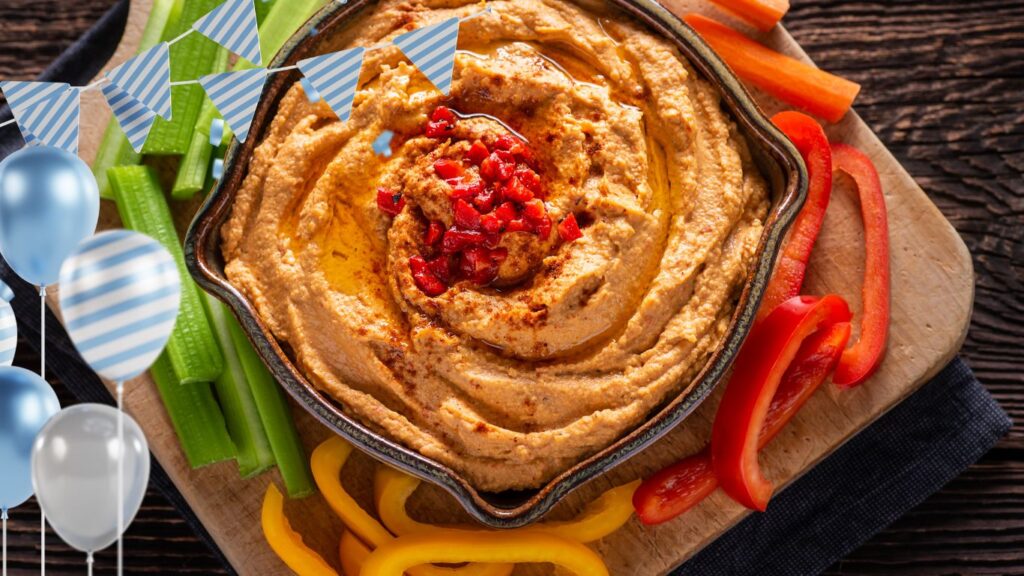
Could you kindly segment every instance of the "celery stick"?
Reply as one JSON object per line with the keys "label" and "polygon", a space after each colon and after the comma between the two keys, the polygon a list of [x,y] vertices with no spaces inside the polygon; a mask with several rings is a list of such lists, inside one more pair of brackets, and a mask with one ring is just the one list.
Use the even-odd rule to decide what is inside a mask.
{"label": "celery stick", "polygon": [[249,478],[274,466],[275,460],[243,368],[231,337],[229,323],[238,323],[221,302],[207,293],[204,300],[207,312],[225,359],[225,369],[215,383],[216,390],[227,422],[227,426],[237,448],[237,459],[240,475],[244,478]]}
{"label": "celery stick", "polygon": [[175,258],[182,281],[182,294],[180,312],[166,350],[175,372],[182,384],[205,383],[212,382],[221,374],[224,362],[220,349],[211,329],[202,304],[199,288],[191,279],[185,264],[183,249],[172,216],[156,175],[148,166],[126,166],[111,168],[108,173],[122,220],[127,228],[147,234],[162,243]]}
{"label": "celery stick", "polygon": [[[164,155],[181,155],[185,153],[191,140],[193,129],[205,96],[199,84],[172,86],[172,119],[168,121],[161,118],[156,119],[143,150],[143,154]],[[170,50],[171,81],[193,80],[212,72],[220,46],[198,33],[193,32],[173,45]],[[177,35],[187,31],[195,21],[223,2],[223,0],[185,0],[182,14],[174,28]]]}
{"label": "celery stick", "polygon": [[[198,192],[204,188],[207,173],[211,160],[212,146],[209,142],[209,122],[204,128],[202,124],[203,118],[215,111],[212,101],[204,97],[196,128],[193,132],[190,143],[184,157],[181,160],[175,182],[172,189],[171,196],[177,200],[189,200]],[[229,53],[226,49],[221,48],[218,53],[212,74],[227,70]]]}
{"label": "celery stick", "polygon": [[[141,154],[135,152],[115,119],[111,118],[107,125],[93,165],[93,172],[99,186],[101,198],[113,199],[107,176],[107,170],[114,166],[139,164],[141,160]],[[154,0],[147,22],[141,37],[138,53],[144,52],[162,40],[170,39],[166,34],[180,15],[184,0]]]}
{"label": "celery stick", "polygon": [[291,415],[291,408],[278,384],[262,362],[257,352],[253,349],[241,327],[236,323],[230,326],[231,336],[245,372],[280,472],[290,498],[302,498],[315,493],[315,486],[312,479],[308,460]]}
{"label": "celery stick", "polygon": [[194,469],[235,458],[236,450],[215,397],[209,384],[194,384],[182,387],[165,352],[158,359],[151,368],[151,374],[155,382],[163,404],[170,418],[182,449],[190,465]]}

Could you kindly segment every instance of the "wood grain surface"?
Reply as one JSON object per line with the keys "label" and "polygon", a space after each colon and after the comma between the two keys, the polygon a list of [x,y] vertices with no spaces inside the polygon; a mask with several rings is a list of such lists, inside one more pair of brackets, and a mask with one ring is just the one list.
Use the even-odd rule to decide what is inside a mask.
{"label": "wood grain surface", "polygon": [[[1021,390],[1022,282],[1024,278],[1021,237],[1024,232],[1024,185],[1020,175],[1024,161],[1020,98],[1024,74],[1024,4],[1001,2],[862,3],[797,0],[786,26],[821,65],[860,81],[865,88],[856,108],[958,228],[973,252],[979,280],[975,316],[964,353],[981,378],[1014,416],[1024,410]],[[947,488],[832,569],[832,573],[1024,573],[1024,491],[1017,487],[1024,476],[1022,431],[1018,427],[998,449]],[[0,4],[0,77],[29,78],[70,42],[110,4],[110,0],[10,2]],[[129,565],[131,572],[170,573],[217,573],[215,563],[175,514],[157,495],[151,495],[144,511],[128,533]],[[13,573],[32,573],[38,558],[35,508],[26,505],[16,512],[12,526]],[[61,547],[51,535],[49,573],[81,573],[81,557]],[[98,574],[109,570],[109,555],[100,559]],[[19,361],[34,366],[35,360],[24,355]]]}

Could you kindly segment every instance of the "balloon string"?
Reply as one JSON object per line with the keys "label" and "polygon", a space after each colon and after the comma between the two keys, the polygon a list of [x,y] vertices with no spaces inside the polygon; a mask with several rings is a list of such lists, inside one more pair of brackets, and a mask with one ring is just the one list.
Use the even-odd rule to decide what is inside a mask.
{"label": "balloon string", "polygon": [[87,552],[87,576],[93,576],[93,572],[94,558],[93,552]]}
{"label": "balloon string", "polygon": [[[46,286],[41,284],[40,288],[41,310],[41,319],[40,354],[41,358],[40,375],[45,381],[46,375]],[[46,572],[46,515],[40,505],[40,518],[41,534],[40,538],[41,546],[41,568],[40,575],[45,576]]]}
{"label": "balloon string", "polygon": [[2,575],[7,576],[7,522],[8,518],[7,509],[5,508],[0,511],[0,520],[2,520]]}
{"label": "balloon string", "polygon": [[126,452],[124,442],[124,403],[123,398],[124,382],[117,382],[118,431],[119,449],[117,491],[118,489],[118,530],[117,553],[117,575],[122,576],[123,572],[123,534],[125,529],[124,508],[124,463]]}

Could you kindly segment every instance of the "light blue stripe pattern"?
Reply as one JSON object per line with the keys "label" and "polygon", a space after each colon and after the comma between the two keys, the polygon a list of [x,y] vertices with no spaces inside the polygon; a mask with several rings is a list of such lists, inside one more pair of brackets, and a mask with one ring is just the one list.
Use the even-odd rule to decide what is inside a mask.
{"label": "light blue stripe pattern", "polygon": [[80,108],[79,91],[65,83],[5,81],[0,84],[27,144],[58,147],[77,156],[78,151]]}
{"label": "light blue stripe pattern", "polygon": [[16,319],[11,305],[6,300],[0,300],[0,366],[12,366],[17,346],[17,328]]}
{"label": "light blue stripe pattern", "polygon": [[119,125],[135,151],[140,153],[157,115],[146,106],[142,104],[116,85],[111,83],[103,86],[102,91]]}
{"label": "light blue stripe pattern", "polygon": [[110,81],[144,106],[165,119],[170,120],[172,114],[170,76],[169,48],[167,43],[160,43],[120,65],[106,74]]}
{"label": "light blue stripe pattern", "polygon": [[314,57],[297,62],[298,68],[323,99],[343,122],[349,120],[366,49],[359,47]]}
{"label": "light blue stripe pattern", "polygon": [[246,138],[266,80],[266,69],[251,69],[240,71],[208,75],[199,79],[200,83],[239,141],[244,142]]}
{"label": "light blue stripe pattern", "polygon": [[446,95],[450,94],[459,30],[460,19],[454,17],[439,23],[403,34],[395,38],[394,42],[410,60],[428,79],[440,91]]}
{"label": "light blue stripe pattern", "polygon": [[174,327],[180,306],[181,281],[176,263],[168,251],[154,239],[133,231],[117,230],[99,234],[85,240],[65,262],[61,271],[60,304],[67,330],[80,354],[97,373],[110,381],[121,382],[138,376],[150,367],[163,349]]}
{"label": "light blue stripe pattern", "polygon": [[252,0],[228,0],[202,17],[193,24],[192,28],[207,37],[254,64],[258,65],[262,64],[257,21],[255,7]]}

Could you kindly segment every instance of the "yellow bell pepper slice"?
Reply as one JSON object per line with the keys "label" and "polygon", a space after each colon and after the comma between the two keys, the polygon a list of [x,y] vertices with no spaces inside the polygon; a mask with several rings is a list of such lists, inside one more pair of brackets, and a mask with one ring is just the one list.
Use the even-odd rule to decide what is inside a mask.
{"label": "yellow bell pepper slice", "polygon": [[265,495],[262,509],[261,520],[265,538],[278,557],[293,571],[300,576],[338,576],[337,572],[318,554],[306,546],[301,537],[291,526],[284,512],[284,497],[274,484],[270,484]]}
{"label": "yellow bell pepper slice", "polygon": [[424,564],[469,562],[482,563],[553,563],[581,576],[608,576],[608,571],[600,556],[584,545],[552,534],[528,529],[509,531],[472,531],[438,528],[428,533],[412,534],[400,537],[379,547],[367,557],[359,576],[400,576],[410,568]]}
{"label": "yellow bell pepper slice", "polygon": [[[314,479],[320,491],[332,509],[352,532],[372,548],[376,548],[394,539],[393,535],[377,520],[368,514],[342,486],[340,476],[345,464],[352,453],[354,447],[339,437],[333,437],[318,446],[314,451],[311,458],[311,467]],[[418,566],[409,570],[410,576],[509,576],[514,568],[513,564],[469,565],[453,568],[429,566]]]}
{"label": "yellow bell pepper slice", "polygon": [[347,492],[341,484],[340,474],[353,449],[351,445],[339,437],[333,437],[317,446],[311,457],[311,467],[314,479],[321,493],[332,509],[350,530],[364,542],[375,548],[393,539],[392,535],[374,518],[367,513]]}
{"label": "yellow bell pepper slice", "polygon": [[342,569],[344,576],[358,576],[367,557],[371,554],[371,550],[350,531],[346,530],[342,535],[339,545],[339,553]]}
{"label": "yellow bell pepper slice", "polygon": [[[557,535],[580,543],[594,542],[614,533],[632,518],[634,511],[631,497],[640,484],[640,479],[609,490],[589,504],[578,517],[573,520],[541,523],[528,529]],[[375,477],[374,491],[378,514],[382,522],[390,531],[399,536],[422,533],[435,530],[439,527],[415,521],[407,513],[407,501],[420,484],[421,480],[384,465],[378,467]]]}

